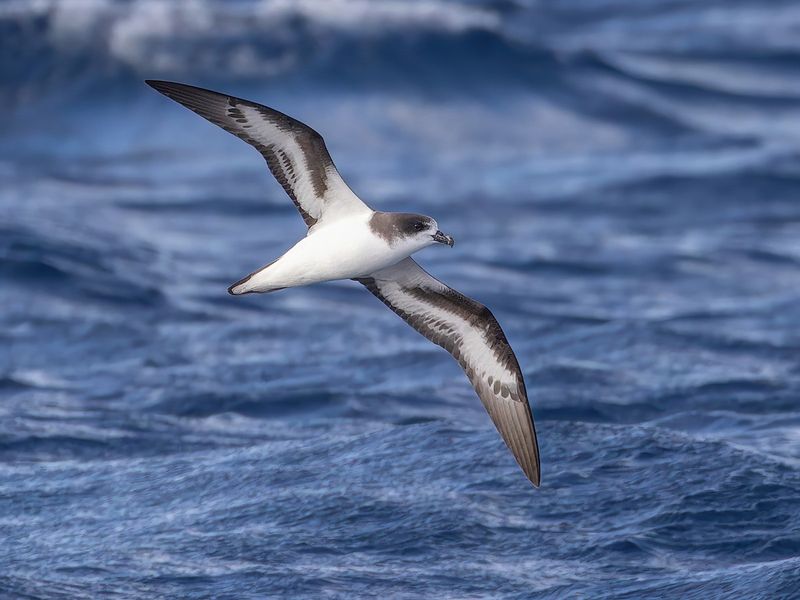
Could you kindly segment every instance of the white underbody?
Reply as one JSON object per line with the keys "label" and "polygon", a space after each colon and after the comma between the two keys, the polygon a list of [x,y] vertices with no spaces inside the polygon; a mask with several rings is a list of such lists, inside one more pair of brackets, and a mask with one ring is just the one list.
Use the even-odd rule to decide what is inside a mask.
{"label": "white underbody", "polygon": [[392,246],[384,239],[373,232],[369,225],[372,211],[365,212],[341,218],[327,224],[319,223],[309,230],[308,234],[277,260],[254,274],[247,280],[231,289],[232,293],[264,292],[281,288],[293,287],[334,280],[364,277],[381,269],[396,264],[424,246],[417,244],[396,243]]}

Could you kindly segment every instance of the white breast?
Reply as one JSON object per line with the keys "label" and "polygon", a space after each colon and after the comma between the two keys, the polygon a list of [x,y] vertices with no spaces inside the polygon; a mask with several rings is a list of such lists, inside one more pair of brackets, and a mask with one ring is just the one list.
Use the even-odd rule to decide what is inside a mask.
{"label": "white breast", "polygon": [[305,285],[324,281],[362,277],[396,263],[408,256],[409,252],[399,247],[392,248],[369,228],[370,213],[340,220],[322,227],[313,227],[308,235],[267,268],[252,277],[247,287],[254,291]]}

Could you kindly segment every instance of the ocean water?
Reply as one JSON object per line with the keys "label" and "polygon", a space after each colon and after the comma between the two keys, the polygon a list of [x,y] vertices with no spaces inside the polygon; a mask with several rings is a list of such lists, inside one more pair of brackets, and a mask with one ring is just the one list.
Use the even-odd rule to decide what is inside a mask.
{"label": "ocean water", "polygon": [[[800,8],[796,1],[717,0],[393,1],[11,1],[0,4],[0,391],[0,598],[798,598],[800,594]],[[263,296],[229,297],[225,287],[293,245],[306,228],[253,149],[147,88],[144,78],[170,79],[210,87],[264,103],[302,119],[322,133],[344,177],[373,208],[428,213],[458,241],[453,249],[429,248],[417,260],[439,278],[493,308],[525,372],[541,444],[542,487],[534,490],[518,469],[457,365],[353,282],[337,282]]]}

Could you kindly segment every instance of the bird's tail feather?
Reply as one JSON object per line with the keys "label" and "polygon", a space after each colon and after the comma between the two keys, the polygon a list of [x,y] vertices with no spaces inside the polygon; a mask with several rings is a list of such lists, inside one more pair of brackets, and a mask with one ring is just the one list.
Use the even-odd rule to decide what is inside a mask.
{"label": "bird's tail feather", "polygon": [[228,289],[228,293],[232,295],[241,295],[251,293],[269,293],[285,289],[285,287],[271,287],[264,285],[262,281],[256,281],[261,278],[253,279],[258,275],[262,273],[276,262],[276,260],[253,272],[231,285]]}

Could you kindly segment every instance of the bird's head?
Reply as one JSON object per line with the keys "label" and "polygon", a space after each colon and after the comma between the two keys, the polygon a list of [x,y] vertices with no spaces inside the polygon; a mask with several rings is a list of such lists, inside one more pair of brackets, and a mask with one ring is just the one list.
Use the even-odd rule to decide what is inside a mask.
{"label": "bird's head", "polygon": [[436,243],[441,243],[453,247],[454,241],[452,237],[443,233],[439,228],[437,222],[432,218],[424,215],[408,213],[394,213],[393,218],[397,233],[404,245],[412,246],[417,250]]}

